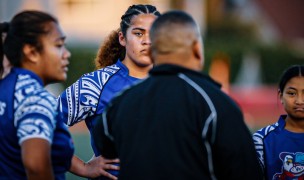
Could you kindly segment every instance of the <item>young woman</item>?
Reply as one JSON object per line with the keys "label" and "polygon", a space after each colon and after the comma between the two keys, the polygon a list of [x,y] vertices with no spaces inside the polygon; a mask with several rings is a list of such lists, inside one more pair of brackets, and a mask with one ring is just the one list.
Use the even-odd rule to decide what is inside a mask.
{"label": "young woman", "polygon": [[39,11],[24,11],[15,15],[10,23],[0,23],[0,34],[6,33],[4,43],[0,42],[0,78],[4,72],[3,59],[5,55],[11,67],[10,72],[2,79],[0,79],[0,147],[0,179],[65,179],[65,172],[69,170],[74,149],[70,135],[62,119],[58,116],[56,99],[44,89],[44,86],[50,83],[67,80],[67,66],[69,63],[70,52],[65,48],[65,37],[56,19],[50,15]]}
{"label": "young woman", "polygon": [[279,85],[278,94],[281,102],[286,112],[286,115],[281,115],[278,121],[274,124],[268,126],[256,132],[253,136],[258,157],[266,179],[304,179],[304,102],[304,65],[295,65],[288,68],[282,75]]}
{"label": "young woman", "polygon": [[[60,95],[58,99],[61,112],[67,125],[72,126],[80,121],[85,120],[87,126],[91,134],[92,127],[96,122],[94,118],[96,114],[101,114],[108,103],[117,93],[141,79],[146,77],[149,71],[152,67],[152,63],[148,54],[148,50],[151,44],[149,37],[149,30],[152,23],[160,14],[154,6],[150,5],[131,5],[121,18],[120,29],[113,32],[105,43],[101,46],[96,59],[96,66],[98,70],[84,75],[77,81],[69,87]],[[97,151],[93,140],[91,138],[91,143],[94,153],[97,158],[89,162],[91,164],[93,162],[101,167],[99,171],[95,171],[94,175],[99,174],[113,179],[117,178],[104,170],[118,170],[117,166],[110,164],[119,162],[116,160],[109,160],[103,159]],[[78,158],[74,155],[71,171],[75,174],[87,177],[92,177],[92,173],[88,173],[89,169],[81,167],[89,165]]]}

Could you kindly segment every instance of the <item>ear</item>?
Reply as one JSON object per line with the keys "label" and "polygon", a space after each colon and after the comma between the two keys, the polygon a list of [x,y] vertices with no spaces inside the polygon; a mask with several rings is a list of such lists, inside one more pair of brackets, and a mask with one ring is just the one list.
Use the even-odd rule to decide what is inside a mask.
{"label": "ear", "polygon": [[281,104],[283,104],[283,101],[282,96],[283,96],[282,92],[278,89],[278,96],[280,100]]}
{"label": "ear", "polygon": [[151,46],[149,46],[151,47],[146,50],[149,52],[147,52],[150,58],[152,63],[155,64],[154,58],[152,57],[154,57],[152,53]]}
{"label": "ear", "polygon": [[118,33],[119,38],[119,42],[122,46],[126,46],[126,39],[121,31]]}
{"label": "ear", "polygon": [[39,61],[40,54],[39,53],[34,46],[27,44],[25,44],[23,48],[23,52],[25,56],[25,58],[31,62],[36,63]]}
{"label": "ear", "polygon": [[202,45],[200,41],[194,41],[193,44],[192,49],[193,53],[193,57],[197,60],[197,63],[199,67],[198,69],[202,69],[204,65],[204,59]]}
{"label": "ear", "polygon": [[202,56],[203,58],[202,53],[202,49],[200,48],[202,48],[200,43],[197,41],[196,40],[193,44],[192,48],[194,57],[199,60],[202,60]]}

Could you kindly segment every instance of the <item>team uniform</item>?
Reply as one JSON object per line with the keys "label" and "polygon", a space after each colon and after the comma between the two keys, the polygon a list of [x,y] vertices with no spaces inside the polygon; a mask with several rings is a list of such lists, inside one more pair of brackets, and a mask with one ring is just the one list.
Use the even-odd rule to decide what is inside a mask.
{"label": "team uniform", "polygon": [[44,89],[42,81],[36,74],[28,70],[20,68],[12,68],[11,72],[6,77],[0,81],[0,87],[1,91],[0,96],[0,173],[0,179],[26,179],[26,175],[24,167],[22,163],[21,150],[20,143],[32,138],[40,138],[49,141],[51,145],[51,154],[53,170],[56,179],[65,179],[65,173],[69,170],[71,163],[71,159],[74,152],[74,147],[68,130],[57,112],[57,102],[55,98]]}
{"label": "team uniform", "polygon": [[174,65],[161,65],[153,68],[150,72],[150,76],[145,80],[132,87],[113,99],[108,109],[100,116],[100,120],[94,129],[94,137],[98,147],[103,155],[108,158],[119,157],[121,165],[119,179],[136,179],[155,180],[172,179],[176,180],[183,179],[247,179],[258,180],[261,176],[250,132],[244,122],[241,111],[231,99],[220,90],[220,86],[206,75]]}
{"label": "team uniform", "polygon": [[282,115],[276,123],[263,128],[256,132],[253,136],[257,154],[261,165],[264,171],[264,175],[267,179],[272,180],[282,179],[287,180],[300,179],[304,179],[304,133],[294,133],[289,131],[285,129],[285,121],[286,115]]}
{"label": "team uniform", "polygon": [[[104,111],[105,107],[114,96],[119,92],[125,88],[135,83],[140,79],[129,76],[129,72],[127,68],[119,59],[116,64],[105,67],[93,72],[85,74],[78,80],[64,91],[58,98],[60,110],[64,118],[65,122],[68,126],[73,126],[74,124],[84,120],[90,132],[95,123],[94,115],[100,114]],[[91,145],[96,156],[101,154],[96,150],[93,139],[91,139]]]}
{"label": "team uniform", "polygon": [[[133,84],[140,79],[129,76],[129,71],[127,67],[119,60],[114,64],[90,73],[85,74],[77,81],[69,87],[60,95],[58,99],[61,113],[62,113],[66,124],[72,127],[74,124],[84,120],[91,134],[92,128],[96,122],[95,116],[102,113],[109,102],[117,93],[121,91],[125,88]],[[91,137],[91,145],[96,156],[100,155],[100,152],[97,151],[95,145],[94,141]]]}

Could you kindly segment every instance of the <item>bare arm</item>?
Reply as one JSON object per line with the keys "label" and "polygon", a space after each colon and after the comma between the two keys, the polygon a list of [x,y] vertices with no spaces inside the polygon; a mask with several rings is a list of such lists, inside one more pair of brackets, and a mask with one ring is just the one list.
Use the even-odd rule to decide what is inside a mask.
{"label": "bare arm", "polygon": [[101,176],[105,176],[111,179],[115,180],[118,178],[105,171],[108,170],[119,170],[119,167],[111,164],[112,163],[118,163],[119,161],[118,159],[114,159],[112,160],[106,159],[101,156],[96,157],[94,156],[87,162],[86,163],[81,160],[81,159],[74,155],[72,159],[72,164],[70,170],[70,172],[76,175],[83,177],[91,178],[95,178]]}
{"label": "bare arm", "polygon": [[53,168],[52,169],[51,158],[51,146],[49,142],[47,140],[39,138],[34,138],[26,140],[21,144],[22,156],[22,161],[24,165],[26,172],[27,178],[30,180],[42,180],[40,179],[49,180],[54,179]]}

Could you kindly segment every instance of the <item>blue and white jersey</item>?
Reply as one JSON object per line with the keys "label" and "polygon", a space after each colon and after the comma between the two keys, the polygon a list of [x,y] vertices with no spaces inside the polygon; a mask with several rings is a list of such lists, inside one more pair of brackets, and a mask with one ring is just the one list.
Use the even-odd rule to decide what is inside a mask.
{"label": "blue and white jersey", "polygon": [[[138,81],[140,79],[129,76],[129,71],[127,67],[118,59],[117,63],[98,70],[84,75],[73,84],[64,91],[58,98],[59,106],[60,111],[63,117],[65,122],[68,126],[72,126],[80,121],[85,120],[87,126],[91,134],[92,128],[95,123],[95,115],[102,113],[107,105],[113,97],[126,88]],[[91,139],[91,144],[94,151],[95,155],[99,155],[98,151],[97,153],[92,137]]]}
{"label": "blue and white jersey", "polygon": [[264,171],[264,177],[269,180],[276,179],[285,179],[289,180],[294,179],[304,179],[304,133],[295,133],[285,130],[285,121],[286,115],[282,115],[277,123],[265,127],[254,133],[253,138],[255,145],[256,151],[261,165]]}
{"label": "blue and white jersey", "polygon": [[19,68],[13,68],[9,74],[4,79],[0,80],[0,87],[1,91],[0,96],[0,165],[0,179],[26,179],[25,171],[22,163],[21,152],[21,143],[27,139],[36,138],[40,138],[49,141],[52,146],[52,150],[51,151],[53,167],[56,179],[64,179],[64,173],[69,169],[74,150],[71,137],[61,118],[58,116],[57,109],[57,102],[55,98],[44,89],[42,81],[37,75],[30,71]]}

